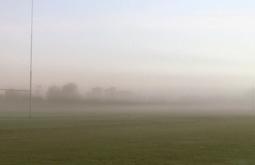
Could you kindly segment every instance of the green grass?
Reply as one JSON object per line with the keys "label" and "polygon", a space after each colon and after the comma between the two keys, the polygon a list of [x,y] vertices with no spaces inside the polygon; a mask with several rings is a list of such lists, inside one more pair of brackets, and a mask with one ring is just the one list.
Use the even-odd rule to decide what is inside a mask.
{"label": "green grass", "polygon": [[42,117],[38,115],[30,121],[24,118],[1,118],[0,123],[0,164],[3,165],[255,165],[255,117],[241,116],[218,116],[202,115],[198,116],[194,115],[179,115],[163,112],[159,113],[131,112],[113,112],[105,111],[100,113],[96,111],[89,111],[79,115],[73,115],[62,117],[52,116]]}

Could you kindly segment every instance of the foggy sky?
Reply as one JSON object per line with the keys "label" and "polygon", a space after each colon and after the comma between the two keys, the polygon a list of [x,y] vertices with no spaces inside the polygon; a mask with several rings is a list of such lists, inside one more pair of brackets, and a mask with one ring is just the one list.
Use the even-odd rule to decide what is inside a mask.
{"label": "foggy sky", "polygon": [[[200,90],[210,92],[228,92],[252,87],[255,80],[255,50],[254,46],[255,32],[255,2],[250,0],[237,1],[229,0],[216,0],[212,1],[188,0],[111,0],[107,1],[99,0],[94,1],[88,0],[35,0],[34,53],[34,86],[39,85],[47,86],[69,82],[75,82],[83,89],[99,86],[116,86],[120,88],[147,91],[161,92],[174,91],[192,91]],[[28,88],[30,13],[30,0],[0,0],[0,88]]]}

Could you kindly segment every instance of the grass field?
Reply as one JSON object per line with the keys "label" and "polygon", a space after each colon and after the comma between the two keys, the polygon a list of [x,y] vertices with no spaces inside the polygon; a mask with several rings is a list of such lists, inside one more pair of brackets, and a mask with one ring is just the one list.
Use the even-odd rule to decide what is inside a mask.
{"label": "grass field", "polygon": [[[70,105],[61,107],[57,110],[57,105],[54,106],[55,111],[47,114],[41,113],[35,107],[34,117],[30,120],[23,117],[6,117],[7,113],[0,121],[0,164],[3,165],[255,165],[255,116],[241,115],[189,115],[170,113],[164,111],[160,112],[153,112],[152,109],[157,107],[152,107],[148,112],[131,110],[126,109],[121,111],[117,111],[118,107],[86,107]],[[74,113],[60,112],[63,107],[73,109]],[[80,109],[91,109],[81,113]],[[45,106],[39,110],[50,107]],[[143,109],[141,106],[136,109]]]}

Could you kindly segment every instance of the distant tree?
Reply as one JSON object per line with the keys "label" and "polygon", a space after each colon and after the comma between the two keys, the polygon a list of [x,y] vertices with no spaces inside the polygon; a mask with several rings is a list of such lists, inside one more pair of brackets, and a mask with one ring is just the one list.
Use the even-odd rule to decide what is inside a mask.
{"label": "distant tree", "polygon": [[34,90],[33,95],[33,99],[38,100],[42,100],[43,99],[42,92],[42,86],[41,85],[37,85]]}
{"label": "distant tree", "polygon": [[48,88],[47,94],[47,98],[50,100],[75,100],[80,99],[81,96],[80,96],[77,85],[73,83],[67,83],[69,84],[65,84],[62,88],[56,86],[52,86]]}
{"label": "distant tree", "polygon": [[115,87],[112,87],[105,89],[104,93],[106,98],[106,99],[110,100],[115,99],[117,93],[117,89]]}
{"label": "distant tree", "polygon": [[73,83],[67,83],[69,84],[65,84],[62,88],[61,95],[63,99],[71,100],[75,100],[80,98],[80,96],[77,85]]}
{"label": "distant tree", "polygon": [[101,99],[102,99],[103,93],[103,89],[100,87],[96,87],[94,88],[93,88],[89,91],[88,96],[92,99],[98,99],[96,100]]}
{"label": "distant tree", "polygon": [[46,94],[48,100],[59,100],[61,96],[61,89],[59,87],[55,86],[50,86],[48,89],[48,90]]}

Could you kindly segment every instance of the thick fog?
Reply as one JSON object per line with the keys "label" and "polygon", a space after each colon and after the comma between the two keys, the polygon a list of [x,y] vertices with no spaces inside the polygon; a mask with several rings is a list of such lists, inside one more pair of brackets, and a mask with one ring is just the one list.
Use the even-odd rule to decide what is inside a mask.
{"label": "thick fog", "polygon": [[[254,11],[255,3],[247,0],[241,2],[235,1],[199,1],[175,0],[171,1],[161,0],[157,1],[147,0],[116,1],[60,0],[35,0],[34,6],[33,73],[33,96],[47,99],[52,98],[52,91],[56,92],[53,98],[58,96],[63,99],[62,94],[69,98],[81,100],[122,100],[137,102],[165,102],[169,103],[184,102],[209,102],[213,104],[223,102],[250,106],[253,99],[253,88],[255,84],[254,68],[255,54],[253,41],[255,36]],[[29,89],[30,4],[29,0],[22,1],[16,0],[2,1],[0,3],[0,89]],[[74,95],[64,89],[68,83],[73,84],[76,91]],[[6,96],[11,91],[1,90],[1,98]]]}

